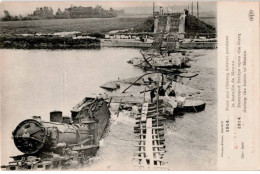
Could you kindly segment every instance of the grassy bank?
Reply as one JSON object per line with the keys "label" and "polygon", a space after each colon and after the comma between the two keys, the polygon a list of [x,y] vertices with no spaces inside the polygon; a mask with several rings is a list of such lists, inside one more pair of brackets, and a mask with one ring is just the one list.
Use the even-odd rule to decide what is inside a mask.
{"label": "grassy bank", "polygon": [[78,31],[84,33],[91,33],[95,32],[104,33],[113,30],[118,30],[130,28],[142,23],[146,20],[144,17],[137,18],[139,17],[132,18],[130,17],[123,17],[121,18],[96,18],[74,19],[62,19],[46,20],[24,21],[12,21],[0,22],[0,34],[10,34],[33,33],[50,33],[61,32]]}
{"label": "grassy bank", "polygon": [[100,48],[100,40],[96,39],[72,39],[72,37],[68,37],[46,36],[29,36],[25,37],[21,36],[12,36],[8,35],[10,36],[0,36],[0,48],[6,48],[27,49],[93,49]]}

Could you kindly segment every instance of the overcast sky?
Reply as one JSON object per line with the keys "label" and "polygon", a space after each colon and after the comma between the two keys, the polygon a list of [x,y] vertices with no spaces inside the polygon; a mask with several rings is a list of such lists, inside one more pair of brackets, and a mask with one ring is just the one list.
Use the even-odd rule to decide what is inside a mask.
{"label": "overcast sky", "polygon": [[[94,7],[97,5],[101,5],[103,8],[108,9],[111,7],[115,9],[124,9],[126,13],[129,13],[134,14],[132,13],[141,14],[148,14],[152,12],[153,1],[109,1],[111,2],[105,1],[101,2],[97,1],[93,2],[94,1],[88,2],[90,1],[54,1],[56,2],[50,1],[31,1],[23,2],[21,1],[17,2],[3,1],[0,5],[0,16],[3,16],[4,12],[4,10],[8,10],[9,11],[11,15],[26,15],[31,13],[38,7],[48,6],[53,8],[53,9],[55,13],[59,7],[62,10],[71,6],[71,5],[76,6],[90,6]],[[174,9],[174,11],[178,10],[179,9],[183,10],[184,7],[191,6],[191,2],[184,2],[162,1],[158,2],[158,1],[154,3],[158,10],[159,6],[163,6],[165,11],[167,6],[169,7],[168,10]],[[214,2],[199,2],[200,12],[216,12],[216,3]],[[196,1],[194,1],[194,12],[196,8]]]}

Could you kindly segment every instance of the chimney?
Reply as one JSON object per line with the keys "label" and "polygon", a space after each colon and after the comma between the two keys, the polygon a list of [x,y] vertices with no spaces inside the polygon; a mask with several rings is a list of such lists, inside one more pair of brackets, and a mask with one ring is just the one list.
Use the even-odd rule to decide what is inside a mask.
{"label": "chimney", "polygon": [[50,120],[51,122],[55,122],[62,123],[63,122],[62,113],[61,111],[53,111],[51,112],[50,113]]}

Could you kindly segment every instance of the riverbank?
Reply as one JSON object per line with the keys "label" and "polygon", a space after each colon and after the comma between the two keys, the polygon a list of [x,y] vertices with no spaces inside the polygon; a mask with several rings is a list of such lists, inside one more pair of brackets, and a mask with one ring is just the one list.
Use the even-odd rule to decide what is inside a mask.
{"label": "riverbank", "polygon": [[[152,44],[152,42],[146,42],[138,41],[134,39],[101,39],[101,47],[119,47],[138,48],[150,48]],[[179,47],[182,49],[216,49],[217,47],[217,41],[212,42],[208,42],[206,39],[205,41],[197,42],[181,42],[179,43]],[[172,42],[173,43],[168,42],[168,43],[164,41],[162,44],[162,48],[166,48],[174,50],[176,43]]]}
{"label": "riverbank", "polygon": [[[102,47],[116,47],[139,48],[150,48],[152,44],[153,40],[145,41],[144,42],[136,39],[106,39],[100,38],[102,34],[95,34],[99,37],[83,36],[79,35],[77,37],[75,33],[74,36],[70,35],[70,36],[49,35],[6,35],[0,36],[0,48],[24,49],[98,49]],[[217,41],[212,42],[206,41],[195,42],[191,41],[187,42],[180,42],[179,47],[183,49],[213,49],[217,48]],[[170,43],[162,42],[162,48],[168,48],[175,47],[176,43]]]}
{"label": "riverbank", "polygon": [[132,39],[102,39],[101,42],[101,47],[121,47],[138,48],[150,48],[152,44],[151,42],[143,42]]}
{"label": "riverbank", "polygon": [[0,36],[0,48],[5,48],[26,49],[96,49],[100,48],[100,40],[95,38],[86,38],[76,39],[72,37],[68,37],[50,36],[14,36],[8,35],[6,36]]}

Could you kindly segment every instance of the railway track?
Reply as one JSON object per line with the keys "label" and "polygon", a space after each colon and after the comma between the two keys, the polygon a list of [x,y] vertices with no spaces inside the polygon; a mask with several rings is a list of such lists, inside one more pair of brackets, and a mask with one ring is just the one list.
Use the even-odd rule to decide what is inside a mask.
{"label": "railway track", "polygon": [[142,106],[141,114],[136,115],[135,120],[136,118],[136,124],[134,128],[134,132],[137,138],[133,140],[137,142],[136,146],[137,150],[134,155],[134,167],[139,170],[167,170],[167,162],[164,161],[164,156],[166,152],[165,148],[164,129],[164,122],[165,118],[159,116],[159,111],[161,110],[160,105],[161,101],[157,101],[157,103],[152,103],[144,102]]}

